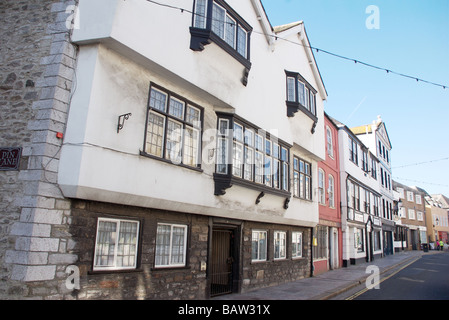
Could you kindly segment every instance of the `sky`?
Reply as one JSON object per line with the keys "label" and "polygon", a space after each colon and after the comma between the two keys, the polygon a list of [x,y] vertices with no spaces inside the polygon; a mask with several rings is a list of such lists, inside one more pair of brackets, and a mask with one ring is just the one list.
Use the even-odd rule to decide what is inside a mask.
{"label": "sky", "polygon": [[443,194],[449,197],[449,0],[261,0],[272,26],[281,25],[303,20],[311,46],[399,73],[446,86],[446,90],[441,87],[372,68],[323,53],[314,51],[315,58],[329,97],[324,105],[327,113],[350,128],[371,123],[380,115],[386,126],[392,146],[391,156],[393,179],[405,185],[422,187],[430,194]]}

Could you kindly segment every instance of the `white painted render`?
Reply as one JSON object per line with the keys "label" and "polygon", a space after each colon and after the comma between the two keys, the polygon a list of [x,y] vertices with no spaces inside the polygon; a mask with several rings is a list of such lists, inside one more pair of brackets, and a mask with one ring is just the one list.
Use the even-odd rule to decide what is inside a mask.
{"label": "white painted render", "polygon": [[[266,194],[256,206],[258,191],[234,185],[222,196],[214,196],[215,157],[209,158],[209,150],[216,148],[215,142],[203,141],[203,154],[202,171],[197,171],[142,156],[150,83],[155,83],[199,105],[204,108],[203,132],[217,127],[216,111],[234,113],[292,145],[290,161],[294,155],[312,163],[314,187],[317,180],[317,162],[325,158],[324,137],[324,102],[326,93],[310,50],[278,40],[270,43],[270,37],[262,36],[270,22],[261,13],[256,0],[232,0],[226,1],[255,29],[251,38],[251,66],[247,87],[243,86],[241,80],[245,67],[214,43],[208,44],[202,52],[195,52],[190,49],[191,14],[158,6],[142,0],[79,0],[80,29],[74,30],[72,40],[80,45],[77,69],[77,87],[72,99],[60,162],[58,180],[65,197],[77,198],[207,215],[293,225],[314,226],[318,223],[318,205],[313,187],[313,202],[292,197],[287,210],[283,208],[285,197]],[[292,119],[286,116],[286,70],[298,72],[317,90],[316,103],[318,122],[315,133],[311,133],[313,121],[299,111]],[[302,28],[298,28],[284,36],[296,41],[308,41]],[[121,131],[117,133],[118,115],[132,113]],[[193,1],[175,0],[169,4],[192,10]]]}

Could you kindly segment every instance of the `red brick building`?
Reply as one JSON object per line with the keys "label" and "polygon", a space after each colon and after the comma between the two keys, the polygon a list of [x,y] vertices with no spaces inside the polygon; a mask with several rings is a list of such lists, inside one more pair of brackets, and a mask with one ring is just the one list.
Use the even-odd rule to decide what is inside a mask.
{"label": "red brick building", "polygon": [[319,223],[314,230],[313,256],[314,274],[316,275],[332,269],[339,268],[342,266],[342,237],[341,224],[340,195],[339,155],[338,140],[338,130],[329,118],[325,113],[325,134],[326,156],[324,161],[318,163],[318,190],[317,197],[319,205]]}

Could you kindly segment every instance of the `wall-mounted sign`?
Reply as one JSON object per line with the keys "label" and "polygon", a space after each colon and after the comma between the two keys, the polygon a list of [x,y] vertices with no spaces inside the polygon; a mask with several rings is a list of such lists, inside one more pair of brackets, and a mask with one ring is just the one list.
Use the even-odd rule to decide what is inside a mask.
{"label": "wall-mounted sign", "polygon": [[22,153],[22,148],[19,147],[15,148],[4,148],[0,147],[0,171],[14,170],[18,170],[19,169],[21,153]]}

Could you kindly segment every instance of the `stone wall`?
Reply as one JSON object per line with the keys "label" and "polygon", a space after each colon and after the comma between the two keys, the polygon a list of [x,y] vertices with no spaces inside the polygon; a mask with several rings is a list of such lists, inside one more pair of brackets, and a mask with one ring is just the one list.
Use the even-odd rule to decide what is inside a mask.
{"label": "stone wall", "polygon": [[66,278],[65,267],[78,258],[69,252],[72,245],[68,231],[68,223],[70,219],[70,201],[63,197],[57,184],[57,173],[59,153],[62,142],[57,133],[64,133],[70,99],[74,85],[74,69],[76,61],[76,48],[70,44],[70,28],[67,28],[67,21],[72,21],[75,1],[37,0],[3,0],[0,4],[0,38],[2,42],[0,49],[0,147],[22,147],[19,171],[0,171],[0,299],[47,299],[64,297],[64,293],[61,289],[61,281]]}

